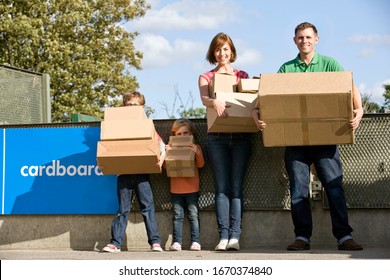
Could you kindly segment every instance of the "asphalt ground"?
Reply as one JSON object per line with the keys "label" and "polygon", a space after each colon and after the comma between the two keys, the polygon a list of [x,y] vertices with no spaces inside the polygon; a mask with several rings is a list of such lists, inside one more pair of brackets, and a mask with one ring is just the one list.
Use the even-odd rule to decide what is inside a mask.
{"label": "asphalt ground", "polygon": [[210,250],[194,251],[184,250],[177,252],[166,251],[160,252],[152,252],[146,249],[124,251],[117,253],[109,253],[97,251],[57,250],[0,250],[0,260],[152,260],[246,260],[377,260],[390,260],[390,247],[384,248],[365,248],[361,251],[340,251],[336,249],[322,248],[311,248],[311,250],[298,252],[288,251],[283,248],[277,249],[258,248],[254,249],[243,249],[239,251],[216,251]]}
{"label": "asphalt ground", "polygon": [[365,248],[361,251],[339,251],[335,249],[312,247],[310,251],[290,252],[284,248],[277,249],[261,248],[222,252],[210,250],[194,251],[184,250],[177,252],[164,251],[160,252],[152,252],[145,249],[139,250],[124,251],[117,253],[108,253],[97,251],[58,250],[0,250],[1,268],[1,280],[23,279],[36,280],[53,280],[86,279],[101,280],[109,279],[166,280],[184,279],[209,280],[241,280],[252,280],[265,279],[280,280],[291,279],[310,280],[314,279],[319,280],[339,279],[368,280],[366,279],[385,280],[389,279],[390,255],[390,248]]}

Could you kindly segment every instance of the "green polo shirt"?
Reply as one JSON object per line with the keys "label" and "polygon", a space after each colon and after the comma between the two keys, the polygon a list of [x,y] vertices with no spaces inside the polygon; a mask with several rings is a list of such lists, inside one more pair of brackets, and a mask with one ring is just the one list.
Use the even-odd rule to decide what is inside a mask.
{"label": "green polo shirt", "polygon": [[334,59],[330,57],[321,55],[316,52],[313,58],[309,65],[308,65],[300,60],[299,53],[296,58],[283,64],[278,71],[278,73],[299,72],[329,72],[344,71],[341,65]]}

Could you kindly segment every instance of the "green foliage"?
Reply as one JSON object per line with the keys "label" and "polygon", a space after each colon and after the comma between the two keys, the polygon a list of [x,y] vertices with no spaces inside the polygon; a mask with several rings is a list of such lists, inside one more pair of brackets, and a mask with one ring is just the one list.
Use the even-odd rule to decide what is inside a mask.
{"label": "green foliage", "polygon": [[364,113],[375,113],[380,112],[381,108],[377,103],[371,101],[371,100],[370,96],[364,95],[362,97],[362,101]]}
{"label": "green foliage", "polygon": [[383,96],[385,99],[384,106],[388,109],[390,109],[390,84],[384,84],[383,86],[385,90],[385,94],[384,92]]}
{"label": "green foliage", "polygon": [[205,108],[194,108],[196,109],[191,108],[187,110],[183,109],[179,114],[181,118],[193,119],[206,118],[206,112]]}
{"label": "green foliage", "polygon": [[136,89],[138,85],[135,77],[131,75],[130,68],[141,69],[142,52],[136,51],[133,42],[138,33],[126,31],[120,24],[142,17],[150,7],[144,0],[50,0],[46,1],[38,0],[2,0],[0,4],[0,63],[32,71],[49,74],[50,78],[52,105],[52,118],[53,122],[69,121],[72,113],[81,113],[97,117],[102,117],[102,108],[111,105],[123,92]]}

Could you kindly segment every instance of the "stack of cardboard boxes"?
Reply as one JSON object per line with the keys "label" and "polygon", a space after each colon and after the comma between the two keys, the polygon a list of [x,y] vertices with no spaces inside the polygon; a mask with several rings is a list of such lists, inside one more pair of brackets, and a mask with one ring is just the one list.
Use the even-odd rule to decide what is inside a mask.
{"label": "stack of cardboard boxes", "polygon": [[142,174],[161,173],[161,169],[157,164],[160,154],[160,150],[153,121],[148,119],[142,106],[125,106],[127,107],[106,108],[104,112],[104,121],[101,122],[101,138],[97,145],[97,161],[102,170],[103,174]]}
{"label": "stack of cardboard boxes", "polygon": [[267,125],[262,134],[264,147],[283,146],[296,146],[342,144],[354,144],[354,131],[349,127],[349,122],[353,117],[353,81],[351,72],[344,72],[317,72],[261,74],[259,79],[242,79],[236,84],[236,76],[224,74],[215,74],[211,84],[210,97],[224,101],[226,105],[226,110],[230,117],[225,118],[218,117],[216,110],[212,108],[207,108],[207,114],[208,132],[257,132],[258,129],[252,117],[252,111],[255,107],[259,107],[260,117]]}
{"label": "stack of cardboard boxes", "polygon": [[[228,133],[245,132],[259,132],[252,116],[253,109],[258,106],[260,110],[260,117],[267,125],[262,134],[264,147],[283,146],[296,146],[342,144],[354,144],[354,132],[348,124],[353,117],[353,87],[352,72],[289,73],[262,74],[260,79],[242,79],[237,83],[236,76],[224,74],[215,74],[210,91],[210,96],[225,102],[229,116],[225,118],[219,117],[214,108],[207,108],[207,116],[208,132],[224,132]],[[98,143],[97,152],[97,161],[104,174],[122,174],[161,173],[161,169],[157,164],[159,159],[160,151],[154,125],[152,120],[147,119],[143,107],[137,106],[129,107],[107,108],[104,113],[104,120],[101,124],[101,139]],[[167,154],[166,163],[168,176],[191,177],[195,175],[195,155],[188,145],[194,141],[192,137],[172,137],[169,141],[173,147]]]}
{"label": "stack of cardboard boxes", "polygon": [[169,143],[171,147],[167,152],[165,162],[167,172],[167,176],[172,177],[194,177],[196,172],[195,159],[195,154],[188,145],[194,144],[194,140],[192,135],[187,136],[170,136]]}
{"label": "stack of cardboard boxes", "polygon": [[237,77],[233,75],[215,73],[213,78],[210,93],[210,97],[226,102],[226,111],[229,115],[227,118],[219,117],[215,109],[208,107],[207,110],[207,116],[208,132],[224,132],[228,133],[241,132],[257,132],[258,130],[252,116],[252,111],[257,105],[258,92],[259,84],[259,79],[241,79],[237,85]]}

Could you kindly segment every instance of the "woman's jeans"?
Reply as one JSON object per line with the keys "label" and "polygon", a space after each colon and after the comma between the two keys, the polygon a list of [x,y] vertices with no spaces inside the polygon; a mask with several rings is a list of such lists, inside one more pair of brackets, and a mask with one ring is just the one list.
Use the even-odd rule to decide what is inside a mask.
{"label": "woman's jeans", "polygon": [[313,225],[312,221],[311,206],[309,194],[310,174],[310,166],[313,162],[317,175],[323,186],[329,203],[333,234],[339,242],[346,239],[351,238],[352,229],[348,223],[348,215],[344,191],[342,187],[343,172],[338,149],[336,145],[327,145],[325,146],[314,146],[286,147],[285,154],[285,164],[290,182],[291,204],[291,212],[295,230],[294,230],[296,238],[309,242],[312,234]]}
{"label": "woman's jeans", "polygon": [[184,194],[171,194],[171,198],[173,206],[173,210],[174,214],[173,219],[173,242],[177,242],[182,246],[182,232],[184,216],[185,211],[187,211],[187,216],[190,224],[191,234],[191,243],[196,242],[200,243],[200,230],[198,201],[199,199],[199,192]]}
{"label": "woman's jeans", "polygon": [[208,133],[205,145],[214,179],[215,185],[215,202],[218,228],[220,239],[240,238],[241,230],[241,221],[243,210],[243,189],[244,179],[250,156],[251,150],[251,138],[252,134],[248,133]]}
{"label": "woman's jeans", "polygon": [[149,179],[149,175],[145,174],[135,174],[133,175],[119,175],[117,178],[117,195],[119,203],[119,211],[117,217],[112,221],[111,232],[112,238],[110,242],[118,248],[120,248],[124,241],[125,234],[132,203],[133,192],[134,190],[140,206],[142,216],[143,216],[149,243],[150,245],[155,244],[160,244],[161,240],[158,231],[155,212],[153,196]]}

